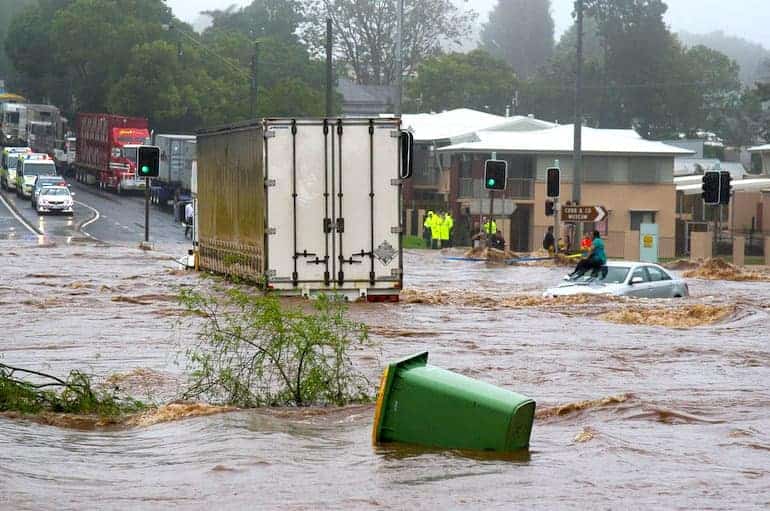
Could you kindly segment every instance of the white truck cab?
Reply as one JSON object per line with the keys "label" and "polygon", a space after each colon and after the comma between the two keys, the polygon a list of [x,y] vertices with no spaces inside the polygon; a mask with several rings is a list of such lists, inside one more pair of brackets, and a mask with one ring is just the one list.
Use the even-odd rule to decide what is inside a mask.
{"label": "white truck cab", "polygon": [[16,178],[16,182],[17,194],[24,198],[31,198],[35,182],[38,176],[44,175],[57,176],[55,161],[46,154],[29,153],[18,159],[17,163]]}

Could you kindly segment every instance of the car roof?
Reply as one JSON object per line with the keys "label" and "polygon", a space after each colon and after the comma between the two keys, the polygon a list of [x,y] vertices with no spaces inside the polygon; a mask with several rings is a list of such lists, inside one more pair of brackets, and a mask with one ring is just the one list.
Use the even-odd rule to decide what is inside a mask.
{"label": "car roof", "polygon": [[44,189],[42,190],[54,190],[61,189],[69,191],[69,188],[65,186],[47,186],[42,188]]}

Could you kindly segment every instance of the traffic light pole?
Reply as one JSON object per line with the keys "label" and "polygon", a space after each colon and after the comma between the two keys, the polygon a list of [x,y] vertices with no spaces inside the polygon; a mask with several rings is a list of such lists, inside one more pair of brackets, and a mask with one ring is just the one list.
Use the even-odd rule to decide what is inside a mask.
{"label": "traffic light pole", "polygon": [[497,233],[491,233],[492,227],[494,224],[494,191],[490,189],[490,208],[488,224],[490,229],[484,229],[486,233],[487,239],[487,247],[490,248],[492,247],[492,235]]}
{"label": "traffic light pole", "polygon": [[145,243],[149,243],[149,215],[150,193],[150,178],[145,178],[145,218],[144,239]]}

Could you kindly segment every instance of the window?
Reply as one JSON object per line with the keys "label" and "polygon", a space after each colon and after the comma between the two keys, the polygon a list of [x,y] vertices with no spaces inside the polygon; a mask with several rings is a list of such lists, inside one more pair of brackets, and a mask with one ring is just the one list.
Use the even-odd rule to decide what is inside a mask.
{"label": "window", "polygon": [[610,162],[608,158],[590,157],[586,157],[584,163],[584,177],[587,182],[611,182],[610,167]]}
{"label": "window", "polygon": [[660,269],[652,266],[645,267],[646,268],[652,282],[665,281],[671,280],[671,277],[666,273]]}
{"label": "window", "polygon": [[641,223],[649,223],[654,224],[656,217],[656,213],[651,211],[650,212],[632,211],[630,214],[630,231],[639,231]]}
{"label": "window", "polygon": [[646,267],[638,267],[633,273],[631,279],[632,280],[638,277],[643,279],[641,280],[644,282],[649,282],[650,280],[649,276],[645,268]]}
{"label": "window", "polygon": [[630,182],[637,184],[651,184],[659,181],[658,163],[656,159],[652,158],[630,158],[629,161]]}
{"label": "window", "polygon": [[464,178],[472,178],[472,161],[468,158],[464,158],[460,160],[460,168],[459,177]]}

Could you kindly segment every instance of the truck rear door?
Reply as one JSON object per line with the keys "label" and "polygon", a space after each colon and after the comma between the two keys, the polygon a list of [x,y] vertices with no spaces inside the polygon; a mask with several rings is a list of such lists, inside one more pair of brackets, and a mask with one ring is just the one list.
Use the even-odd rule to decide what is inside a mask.
{"label": "truck rear door", "polygon": [[399,164],[399,143],[397,121],[364,120],[345,120],[336,125],[334,134],[335,146],[335,215],[337,254],[336,276],[338,285],[367,283],[369,287],[374,287],[379,282],[392,282],[400,265],[400,216],[399,191],[397,183]]}
{"label": "truck rear door", "polygon": [[394,287],[394,282],[400,282],[400,189],[397,183],[399,164],[398,120],[361,119],[337,121],[267,121],[265,133],[265,158],[268,218],[268,273],[271,283],[318,289],[326,287],[354,288]]}

